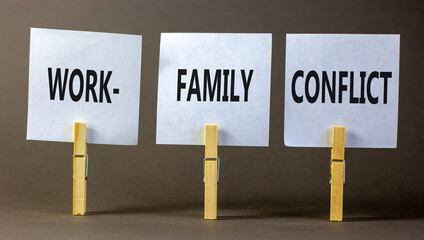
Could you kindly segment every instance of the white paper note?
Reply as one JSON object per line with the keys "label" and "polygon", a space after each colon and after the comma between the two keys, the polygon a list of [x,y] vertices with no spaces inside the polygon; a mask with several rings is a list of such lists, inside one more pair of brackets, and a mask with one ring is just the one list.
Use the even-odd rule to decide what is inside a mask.
{"label": "white paper note", "polygon": [[399,55],[400,35],[336,34],[286,34],[285,110],[284,133],[284,141],[286,146],[307,147],[331,147],[332,126],[346,126],[346,147],[377,148],[396,148],[397,142],[398,99],[399,83]]}
{"label": "white paper note", "polygon": [[[269,138],[270,79],[271,73],[271,54],[272,38],[271,34],[190,33],[162,33],[161,42],[159,72],[156,144],[171,144],[200,145],[204,144],[204,130],[206,124],[218,124],[218,145],[249,146],[268,146]],[[215,91],[209,92],[215,87]]]}
{"label": "white paper note", "polygon": [[87,143],[127,145],[136,145],[138,140],[139,101],[140,87],[141,55],[141,36],[135,35],[74,31],[31,28],[28,115],[27,140],[39,140],[72,142],[74,122],[78,121],[86,122],[87,130]]}

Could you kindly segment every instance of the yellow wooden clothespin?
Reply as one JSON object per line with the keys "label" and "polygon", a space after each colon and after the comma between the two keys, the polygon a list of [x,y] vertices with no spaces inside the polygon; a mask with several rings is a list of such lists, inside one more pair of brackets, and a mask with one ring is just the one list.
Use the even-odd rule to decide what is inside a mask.
{"label": "yellow wooden clothespin", "polygon": [[344,159],[345,149],[345,127],[333,127],[332,143],[331,158],[330,179],[331,189],[330,212],[330,221],[343,221],[343,190],[345,179],[345,163]]}
{"label": "yellow wooden clothespin", "polygon": [[88,158],[86,144],[86,123],[80,122],[75,122],[74,127],[74,144],[73,167],[73,215],[85,215],[86,211],[86,190],[88,167]]}
{"label": "yellow wooden clothespin", "polygon": [[204,170],[204,186],[205,190],[204,209],[204,219],[211,220],[217,219],[217,184],[219,180],[219,160],[217,152],[217,125],[206,125],[205,130],[205,147]]}

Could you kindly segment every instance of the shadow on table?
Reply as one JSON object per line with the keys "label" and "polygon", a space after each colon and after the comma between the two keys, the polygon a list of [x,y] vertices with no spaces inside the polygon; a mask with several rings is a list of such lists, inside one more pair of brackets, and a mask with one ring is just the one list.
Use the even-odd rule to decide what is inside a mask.
{"label": "shadow on table", "polygon": [[[312,202],[302,201],[279,202],[273,201],[269,201],[261,203],[248,203],[250,202],[238,203],[218,204],[218,220],[262,219],[275,218],[303,218],[327,221],[329,220],[329,202],[321,200]],[[353,201],[345,202],[344,211],[344,217],[343,221],[347,222],[362,221],[377,221],[392,220],[415,219],[424,219],[424,204],[414,203],[387,202]],[[89,212],[86,214],[89,216],[100,215],[123,214],[158,214],[163,215],[203,219],[203,206],[201,202],[192,203],[169,205],[137,207],[126,207]]]}

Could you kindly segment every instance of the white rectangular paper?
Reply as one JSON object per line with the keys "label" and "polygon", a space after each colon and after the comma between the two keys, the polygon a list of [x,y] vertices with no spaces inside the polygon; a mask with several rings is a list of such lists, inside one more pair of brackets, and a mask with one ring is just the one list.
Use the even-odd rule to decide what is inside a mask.
{"label": "white rectangular paper", "polygon": [[[271,73],[271,56],[272,34],[199,33],[162,33],[161,38],[158,91],[157,126],[156,144],[171,144],[200,145],[204,144],[204,130],[206,124],[218,124],[218,145],[247,146],[268,146],[269,138],[270,79]],[[209,89],[204,95],[205,76],[210,76],[212,87],[220,81],[220,102],[218,96],[217,90],[210,95]],[[192,89],[198,89],[200,94],[200,101],[198,100],[199,94],[189,94]],[[184,87],[179,87],[178,75]],[[179,70],[186,71],[185,75],[179,75]],[[225,89],[229,98],[224,98]],[[178,101],[178,92],[180,92],[180,100]],[[215,80],[216,74],[220,80]],[[244,96],[247,92],[247,102]],[[197,86],[196,79],[200,82]]]}
{"label": "white rectangular paper", "polygon": [[[286,34],[285,110],[284,135],[285,145],[300,147],[331,147],[332,126],[345,126],[346,130],[345,147],[375,148],[396,148],[397,142],[398,99],[399,81],[399,55],[400,35],[337,34]],[[324,81],[326,75],[329,82]],[[316,83],[318,78],[319,91]],[[333,73],[336,79],[333,83]],[[323,103],[323,88],[325,93]],[[293,95],[293,85],[295,90]]]}
{"label": "white rectangular paper", "polygon": [[[126,145],[136,145],[138,140],[139,103],[141,60],[141,45],[142,37],[138,35],[119,34],[31,28],[30,53],[29,86],[27,140],[38,140],[72,142],[74,122],[78,121],[87,123],[87,143]],[[60,89],[63,89],[63,94],[61,99]],[[60,82],[56,77],[61,76]]]}

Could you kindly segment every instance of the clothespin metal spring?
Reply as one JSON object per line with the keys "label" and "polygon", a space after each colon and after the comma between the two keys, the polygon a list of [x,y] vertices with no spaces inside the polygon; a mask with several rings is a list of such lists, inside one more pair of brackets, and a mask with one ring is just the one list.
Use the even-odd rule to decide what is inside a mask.
{"label": "clothespin metal spring", "polygon": [[346,170],[346,165],[345,160],[331,159],[330,160],[330,173],[329,182],[330,186],[332,182],[332,177],[331,172],[332,174],[331,167],[331,163],[334,161],[343,161],[344,170],[343,175],[343,184],[345,184],[346,180],[346,173],[345,168]]}
{"label": "clothespin metal spring", "polygon": [[86,161],[86,167],[85,176],[85,180],[88,180],[88,168],[89,156],[87,153],[85,156],[83,155],[72,155],[72,158],[78,157],[85,157]]}
{"label": "clothespin metal spring", "polygon": [[217,183],[219,183],[219,177],[220,163],[220,159],[219,157],[217,158],[204,158],[203,161],[203,183],[205,183],[205,173],[204,175],[205,169],[205,161],[208,160],[216,160],[217,162]]}

